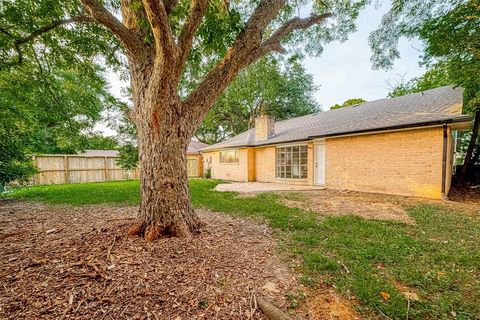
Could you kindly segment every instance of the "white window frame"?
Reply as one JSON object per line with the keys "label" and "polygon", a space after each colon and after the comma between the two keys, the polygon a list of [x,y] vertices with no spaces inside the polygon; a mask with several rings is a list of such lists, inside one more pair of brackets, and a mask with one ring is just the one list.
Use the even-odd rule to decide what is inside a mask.
{"label": "white window frame", "polygon": [[[290,145],[279,145],[275,147],[275,179],[301,180],[306,180],[308,177],[308,146],[305,144]],[[285,155],[284,163],[279,163],[281,159],[279,159],[279,150],[284,149]],[[298,157],[295,165],[294,152],[294,148],[298,148]],[[295,168],[298,172],[295,177],[294,175]],[[290,157],[290,165],[288,162],[288,157]],[[288,177],[287,172],[291,172]],[[302,154],[305,154],[305,157],[302,157]],[[288,171],[288,167],[291,169]]]}

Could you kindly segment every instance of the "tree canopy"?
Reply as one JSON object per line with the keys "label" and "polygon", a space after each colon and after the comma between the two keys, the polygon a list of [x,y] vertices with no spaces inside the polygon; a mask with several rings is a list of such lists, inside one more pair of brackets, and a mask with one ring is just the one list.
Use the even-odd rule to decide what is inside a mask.
{"label": "tree canopy", "polygon": [[[35,153],[73,153],[89,147],[93,127],[105,110],[119,110],[125,106],[109,93],[104,68],[93,59],[84,58],[82,51],[72,54],[53,54],[47,46],[35,46],[29,43],[23,43],[20,37],[6,30],[4,25],[8,20],[2,15],[0,27],[0,53],[3,59],[0,65],[0,106],[3,148],[8,149],[15,148],[15,156],[12,151],[0,153],[2,165],[5,169],[1,179],[5,183],[19,179],[23,179],[34,171],[31,161],[31,155]],[[6,2],[2,14],[11,15],[10,19],[21,19]],[[20,51],[11,50],[12,45]],[[17,29],[16,34],[22,32]]]}
{"label": "tree canopy", "polygon": [[282,120],[316,112],[320,109],[312,96],[317,87],[313,82],[312,76],[306,73],[298,57],[293,57],[283,63],[270,56],[262,59],[243,70],[227,88],[214,105],[197,131],[196,136],[202,141],[209,143],[216,143],[253,127],[255,118],[262,113],[269,114],[277,120]]}
{"label": "tree canopy", "polygon": [[366,102],[366,100],[362,98],[352,98],[345,101],[341,104],[336,104],[330,107],[330,110],[334,110],[336,109],[343,108],[347,107],[354,106],[361,103]]}

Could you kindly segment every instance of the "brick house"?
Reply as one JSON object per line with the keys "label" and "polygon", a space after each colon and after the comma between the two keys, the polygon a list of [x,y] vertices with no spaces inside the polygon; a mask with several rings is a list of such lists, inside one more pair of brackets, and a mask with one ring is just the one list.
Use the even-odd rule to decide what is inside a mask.
{"label": "brick house", "polygon": [[252,181],[324,186],[329,189],[340,189],[439,198],[448,196],[452,177],[457,130],[466,129],[471,126],[471,117],[462,114],[463,100],[463,89],[447,86],[396,98],[366,102],[351,107],[328,111],[287,120],[275,122],[271,117],[264,115],[256,119],[254,128],[222,142],[201,149],[205,169],[210,168],[212,178],[236,181]]}

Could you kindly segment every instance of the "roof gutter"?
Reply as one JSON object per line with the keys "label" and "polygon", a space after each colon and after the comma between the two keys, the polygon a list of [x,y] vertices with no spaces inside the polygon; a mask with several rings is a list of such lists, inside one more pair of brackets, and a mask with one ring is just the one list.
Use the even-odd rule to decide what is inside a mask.
{"label": "roof gutter", "polygon": [[465,117],[454,119],[441,120],[425,122],[418,123],[412,124],[401,125],[386,127],[371,129],[344,132],[312,136],[309,136],[308,139],[321,138],[331,137],[344,135],[348,134],[349,135],[375,132],[382,131],[396,130],[420,127],[438,125],[445,125],[455,123],[460,123],[470,121],[473,119],[469,116],[465,116]]}
{"label": "roof gutter", "polygon": [[444,123],[442,127],[443,127],[443,143],[442,164],[442,189],[441,193],[443,199],[446,199],[447,195],[446,194],[446,181],[447,161],[447,157],[448,133],[447,129],[448,127],[447,123]]}

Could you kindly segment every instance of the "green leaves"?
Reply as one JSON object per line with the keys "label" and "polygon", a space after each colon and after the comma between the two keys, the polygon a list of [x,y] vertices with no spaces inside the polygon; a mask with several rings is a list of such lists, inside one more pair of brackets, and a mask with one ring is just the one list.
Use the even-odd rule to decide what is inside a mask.
{"label": "green leaves", "polygon": [[312,113],[318,111],[318,107],[312,95],[317,88],[314,84],[312,76],[306,73],[298,58],[293,58],[282,63],[271,57],[266,57],[242,71],[221,96],[211,110],[198,130],[196,135],[202,140],[211,143],[219,142],[232,135],[238,134],[252,127],[255,119],[262,112],[274,116],[277,121]]}
{"label": "green leaves", "polygon": [[343,102],[343,104],[336,104],[330,107],[330,110],[333,110],[346,107],[354,106],[367,101],[362,98],[351,98],[353,99],[349,99]]}

